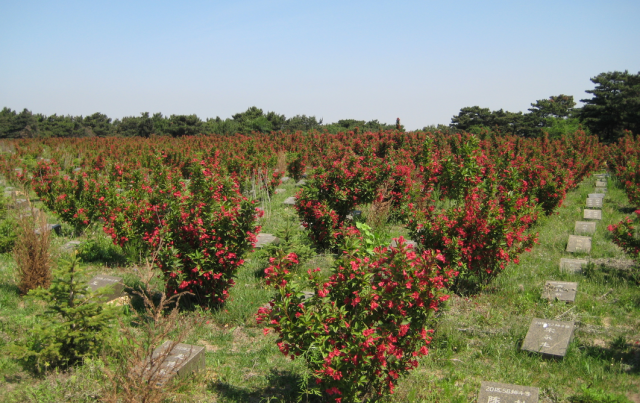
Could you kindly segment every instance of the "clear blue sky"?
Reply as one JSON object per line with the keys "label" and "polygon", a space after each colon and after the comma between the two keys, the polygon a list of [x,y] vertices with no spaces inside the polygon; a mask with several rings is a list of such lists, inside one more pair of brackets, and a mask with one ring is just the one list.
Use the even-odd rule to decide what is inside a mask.
{"label": "clear blue sky", "polygon": [[5,1],[0,2],[0,106],[46,114],[85,115],[100,111],[114,118],[136,115],[144,111],[226,118],[253,105],[289,116],[299,114],[314,115],[328,122],[349,118],[393,123],[398,116],[409,130],[432,124],[448,124],[463,106],[478,106],[524,112],[534,101],[563,93],[579,99],[589,96],[583,91],[593,88],[590,78],[602,72],[620,70],[640,72],[640,1],[541,0],[535,1],[317,1]]}

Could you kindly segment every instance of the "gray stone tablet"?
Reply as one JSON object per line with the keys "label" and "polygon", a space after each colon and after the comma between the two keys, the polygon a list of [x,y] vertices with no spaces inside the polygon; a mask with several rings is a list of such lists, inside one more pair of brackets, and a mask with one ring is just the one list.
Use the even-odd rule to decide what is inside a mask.
{"label": "gray stone tablet", "polygon": [[570,235],[569,238],[566,251],[573,253],[590,253],[591,247],[591,238],[584,236]]}
{"label": "gray stone tablet", "polygon": [[[62,228],[60,224],[47,224],[47,227],[46,231],[53,231],[57,234],[55,235],[60,235],[61,233],[61,228]],[[40,234],[40,229],[38,228],[34,231],[36,234]]]}
{"label": "gray stone tablet", "polygon": [[265,233],[259,233],[257,237],[257,241],[255,245],[255,248],[261,248],[271,243],[278,244],[280,239],[271,234]]}
{"label": "gray stone tablet", "polygon": [[594,234],[596,229],[596,222],[592,221],[576,221],[574,231],[575,234]]}
{"label": "gray stone tablet", "polygon": [[290,177],[284,176],[281,178],[281,182],[284,183],[290,180]]}
{"label": "gray stone tablet", "polygon": [[79,241],[70,241],[61,247],[61,249],[62,251],[69,252],[73,251],[75,249],[83,243]]}
{"label": "gray stone tablet", "polygon": [[584,259],[578,259],[560,258],[560,271],[568,272],[573,273],[578,273],[582,271],[582,267],[588,264],[588,260]]}
{"label": "gray stone tablet", "polygon": [[477,401],[479,403],[538,403],[539,389],[535,387],[528,387],[517,385],[482,381],[481,386]]}
{"label": "gray stone tablet", "polygon": [[[417,246],[417,242],[410,240],[405,239],[405,244],[409,245],[407,246],[411,246],[414,248],[418,247]],[[392,247],[396,247],[398,246],[396,238],[395,240],[394,238],[391,242],[390,246]]]}
{"label": "gray stone tablet", "polygon": [[603,206],[603,198],[587,198],[586,201],[586,207],[591,208],[602,208]]}
{"label": "gray stone tablet", "polygon": [[166,351],[172,347],[173,342],[167,341],[153,351],[152,359],[157,360],[160,366],[158,373],[160,376],[159,382],[162,383],[167,381],[175,376],[182,378],[198,371],[204,370],[205,366],[205,347],[180,343],[176,344],[171,351]]}
{"label": "gray stone tablet", "polygon": [[607,187],[607,181],[605,180],[596,180],[595,185],[597,187]]}
{"label": "gray stone tablet", "polygon": [[588,198],[604,198],[605,196],[605,194],[603,193],[590,193],[589,195],[588,193]]}
{"label": "gray stone tablet", "polygon": [[101,288],[113,286],[113,293],[105,294],[106,300],[105,302],[111,301],[124,295],[124,285],[122,281],[122,278],[113,276],[105,275],[98,275],[89,281],[89,286],[94,292]]}
{"label": "gray stone tablet", "polygon": [[353,210],[345,217],[348,219],[352,220],[355,218],[353,217],[360,216],[362,213],[362,211],[358,210]]}
{"label": "gray stone tablet", "polygon": [[545,355],[557,357],[563,357],[566,353],[569,344],[573,336],[574,325],[574,321],[568,321],[568,322],[534,318],[531,324],[522,346],[523,350],[540,353]]}
{"label": "gray stone tablet", "polygon": [[295,205],[296,201],[296,197],[295,196],[291,196],[284,200],[286,201],[282,202],[286,205]]}
{"label": "gray stone tablet", "polygon": [[545,284],[544,289],[542,295],[543,298],[551,300],[555,300],[556,299],[560,301],[570,302],[574,302],[576,295],[578,283],[574,282],[548,281]]}
{"label": "gray stone tablet", "polygon": [[607,188],[605,187],[596,187],[595,190],[596,193],[600,193],[605,194],[607,193]]}
{"label": "gray stone tablet", "polygon": [[602,218],[602,211],[598,210],[584,209],[583,217],[584,219],[588,219],[601,220]]}
{"label": "gray stone tablet", "polygon": [[299,187],[301,187],[305,185],[306,184],[306,180],[302,179],[303,180],[298,181],[295,185]]}
{"label": "gray stone tablet", "polygon": [[276,189],[275,189],[274,193],[277,194],[283,193],[286,192],[286,189],[278,188]]}

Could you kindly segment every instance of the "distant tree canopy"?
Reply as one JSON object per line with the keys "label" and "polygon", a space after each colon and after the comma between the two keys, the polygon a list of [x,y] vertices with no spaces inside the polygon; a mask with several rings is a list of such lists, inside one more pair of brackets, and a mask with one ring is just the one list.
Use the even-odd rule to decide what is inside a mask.
{"label": "distant tree canopy", "polygon": [[580,121],[594,133],[599,135],[602,140],[611,142],[622,136],[625,130],[629,130],[636,134],[640,134],[640,74],[630,74],[626,69],[623,73],[618,71],[603,73],[590,79],[595,85],[595,89],[585,91],[593,96],[589,99],[580,100],[586,104],[578,114]]}

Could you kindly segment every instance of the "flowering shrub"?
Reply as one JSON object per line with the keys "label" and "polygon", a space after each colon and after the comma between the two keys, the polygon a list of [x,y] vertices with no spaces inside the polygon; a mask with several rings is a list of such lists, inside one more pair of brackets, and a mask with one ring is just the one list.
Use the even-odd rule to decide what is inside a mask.
{"label": "flowering shrub", "polygon": [[635,260],[640,260],[640,234],[638,231],[638,223],[640,223],[640,210],[635,211],[636,216],[635,223],[628,217],[617,224],[608,226],[608,230],[612,233],[614,243],[620,247],[628,254],[632,256]]}
{"label": "flowering shrub", "polygon": [[261,308],[257,315],[258,322],[266,326],[265,333],[273,329],[279,336],[277,342],[280,351],[293,359],[299,356],[304,358],[327,401],[350,402],[379,397],[393,392],[399,378],[418,366],[417,358],[427,354],[432,331],[427,328],[427,323],[440,304],[449,298],[443,293],[449,279],[457,273],[442,271],[437,264],[445,259],[439,253],[431,251],[418,254],[400,238],[397,248],[376,248],[370,257],[357,250],[359,243],[354,229],[349,229],[344,241],[345,252],[332,268],[332,276],[325,282],[320,281],[317,269],[309,271],[309,279],[315,295],[305,300],[302,286],[292,282],[292,271],[297,262],[296,254],[280,255],[271,259],[271,266],[266,269],[267,283],[278,290],[268,308]]}

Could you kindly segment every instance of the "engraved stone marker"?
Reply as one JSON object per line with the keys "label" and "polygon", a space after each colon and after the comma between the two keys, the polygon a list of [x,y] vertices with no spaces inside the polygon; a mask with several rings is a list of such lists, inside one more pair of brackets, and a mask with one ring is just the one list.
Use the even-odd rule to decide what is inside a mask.
{"label": "engraved stone marker", "polygon": [[527,351],[536,352],[551,356],[560,357],[564,357],[565,354],[573,335],[574,325],[574,321],[566,322],[534,318],[522,345],[522,349]]}
{"label": "engraved stone marker", "polygon": [[591,248],[591,238],[584,236],[570,235],[569,238],[567,247],[566,251],[573,253],[579,252],[577,253],[589,253]]}
{"label": "engraved stone marker", "polygon": [[[60,224],[47,224],[47,231],[52,231],[52,230],[57,234],[55,235],[60,235],[61,233],[61,228],[62,228]],[[40,229],[38,228],[34,231],[36,234],[40,234]]]}
{"label": "engraved stone marker", "polygon": [[577,273],[581,272],[583,266],[588,264],[588,260],[584,259],[578,259],[560,258],[560,270],[566,272]]}
{"label": "engraved stone marker", "polygon": [[482,381],[481,386],[477,401],[479,403],[538,403],[539,389],[535,387],[528,387],[517,385]]}
{"label": "engraved stone marker", "polygon": [[259,233],[257,237],[257,241],[255,245],[255,248],[261,248],[269,244],[273,243],[277,244],[279,243],[279,239],[273,235],[272,234],[264,233]]}
{"label": "engraved stone marker", "polygon": [[122,278],[113,276],[105,275],[98,275],[89,281],[89,286],[94,292],[101,288],[109,286],[113,286],[113,293],[105,294],[106,300],[105,302],[108,302],[124,295],[123,291],[124,289],[124,285],[122,281]]}
{"label": "engraved stone marker", "polygon": [[603,198],[587,198],[586,201],[586,207],[593,208],[602,208],[603,206]]}
{"label": "engraved stone marker", "polygon": [[299,181],[296,184],[296,186],[301,187],[305,185],[306,184],[306,180],[303,179]]}
{"label": "engraved stone marker", "polygon": [[[411,246],[414,248],[418,247],[417,246],[417,242],[410,240],[405,239],[405,244],[409,245],[407,246]],[[394,238],[391,242],[390,246],[393,247],[397,247],[398,245],[396,238],[395,240]]]}
{"label": "engraved stone marker", "polygon": [[583,214],[583,218],[586,219],[590,219],[601,220],[602,218],[602,212],[601,210],[597,210],[585,209]]}
{"label": "engraved stone marker", "polygon": [[596,180],[595,186],[598,187],[606,187],[607,185],[607,184],[606,180]]}
{"label": "engraved stone marker", "polygon": [[575,234],[594,234],[596,229],[596,222],[590,221],[576,221],[574,231]]}
{"label": "engraved stone marker", "polygon": [[607,193],[607,188],[600,187],[596,187],[595,190],[596,193],[600,193],[605,194]]}
{"label": "engraved stone marker", "polygon": [[296,200],[295,196],[292,196],[285,199],[284,204],[287,205],[295,205],[296,201]]}
{"label": "engraved stone marker", "polygon": [[551,300],[557,299],[558,301],[574,302],[575,300],[578,283],[574,282],[546,281],[543,292],[542,297]]}
{"label": "engraved stone marker", "polygon": [[[204,370],[205,366],[205,347],[179,343],[168,353],[161,364],[158,372],[162,378],[162,383],[176,376],[182,378],[200,370]],[[162,357],[172,345],[172,341],[167,341],[153,351],[153,359],[158,359]]]}
{"label": "engraved stone marker", "polygon": [[275,194],[278,194],[286,192],[286,189],[278,188],[274,190]]}
{"label": "engraved stone marker", "polygon": [[69,252],[72,251],[80,245],[81,245],[81,242],[79,241],[70,241],[61,247],[61,250]]}
{"label": "engraved stone marker", "polygon": [[603,193],[590,193],[589,195],[588,193],[588,198],[604,198],[605,196],[605,194]]}
{"label": "engraved stone marker", "polygon": [[288,181],[289,179],[290,181],[290,177],[284,176],[281,178],[281,182],[284,183]]}
{"label": "engraved stone marker", "polygon": [[362,211],[358,210],[352,210],[346,217],[347,219],[351,219],[351,221],[354,217],[359,216],[362,214]]}

